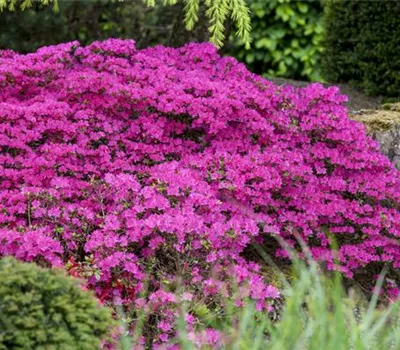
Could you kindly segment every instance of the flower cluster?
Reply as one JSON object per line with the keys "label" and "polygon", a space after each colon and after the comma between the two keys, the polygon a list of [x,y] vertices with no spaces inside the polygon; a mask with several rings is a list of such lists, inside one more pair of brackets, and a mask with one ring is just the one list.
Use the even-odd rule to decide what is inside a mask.
{"label": "flower cluster", "polygon": [[[363,126],[349,119],[344,105],[345,99],[336,89],[313,84],[305,88],[279,87],[251,73],[233,58],[220,57],[212,44],[190,44],[178,49],[163,47],[136,50],[133,41],[112,39],[82,47],[76,42],[39,49],[36,53],[22,55],[9,51],[0,51],[0,254],[66,267],[74,274],[87,278],[87,284],[105,302],[113,301],[128,308],[151,308],[159,317],[154,318],[160,342],[167,341],[173,329],[172,321],[181,288],[206,302],[221,295],[232,296],[234,287],[239,290],[238,305],[248,298],[255,300],[258,310],[270,310],[279,292],[264,280],[261,267],[249,258],[246,249],[254,243],[269,245],[276,235],[296,249],[296,236],[307,242],[314,257],[333,269],[338,259],[342,271],[349,276],[367,264],[383,262],[400,267],[399,175],[387,159],[380,154],[376,143],[366,136]],[[275,255],[285,258],[287,251],[278,248]],[[333,236],[339,247],[336,255],[332,250]]]}

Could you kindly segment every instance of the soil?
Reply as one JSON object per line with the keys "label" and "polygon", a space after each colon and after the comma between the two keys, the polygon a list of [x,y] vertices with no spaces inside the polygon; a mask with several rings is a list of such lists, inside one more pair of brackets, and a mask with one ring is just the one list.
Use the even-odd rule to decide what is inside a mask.
{"label": "soil", "polygon": [[[341,93],[347,95],[349,98],[347,105],[351,113],[357,112],[364,109],[375,109],[379,107],[381,103],[382,99],[381,97],[374,97],[368,96],[356,89],[352,87],[347,84],[322,84],[327,87],[332,86],[339,86]],[[287,84],[300,87],[303,87],[311,83],[309,82],[278,78],[269,79],[278,85],[283,85]]]}

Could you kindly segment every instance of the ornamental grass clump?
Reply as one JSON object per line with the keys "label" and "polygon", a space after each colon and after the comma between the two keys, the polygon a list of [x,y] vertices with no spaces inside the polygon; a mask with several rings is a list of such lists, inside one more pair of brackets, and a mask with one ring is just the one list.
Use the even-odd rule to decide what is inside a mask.
{"label": "ornamental grass clump", "polygon": [[[235,303],[252,298],[258,311],[272,311],[280,292],[264,278],[263,268],[248,252],[254,243],[272,249],[278,258],[287,259],[287,251],[272,243],[277,235],[290,247],[297,248],[297,236],[306,242],[314,259],[351,277],[365,267],[386,264],[396,268],[400,265],[399,175],[387,158],[380,154],[376,142],[366,136],[363,125],[349,119],[343,103],[347,100],[336,89],[314,84],[304,88],[280,87],[253,74],[232,58],[219,56],[212,44],[190,44],[178,49],[159,46],[142,50],[135,50],[134,41],[112,39],[82,47],[76,42],[41,48],[36,53],[21,55],[11,51],[0,51],[0,254],[12,255],[22,260],[55,266],[65,266],[71,274],[83,277],[101,300],[122,306],[131,323],[135,324],[139,310],[153,311],[146,323],[148,339],[156,344],[167,341],[174,334],[176,306],[181,300],[181,289],[212,309],[218,309],[220,297],[230,297],[237,287],[241,292]],[[195,325],[198,315],[189,309],[187,318]],[[338,244],[337,252],[331,249],[332,236]]]}
{"label": "ornamental grass clump", "polygon": [[80,349],[85,350],[98,349],[107,336],[112,331],[114,322],[109,309],[101,306],[93,295],[83,290],[79,282],[59,271],[40,268],[34,264],[24,263],[12,258],[8,257],[0,259],[0,350],[63,349]]}
{"label": "ornamental grass clump", "polygon": [[[221,330],[217,349],[226,350],[230,349],[241,350],[280,350],[284,349],[331,350],[400,349],[400,336],[399,329],[400,323],[399,302],[394,302],[384,308],[378,302],[378,296],[382,288],[384,273],[380,274],[374,289],[375,293],[369,302],[362,301],[362,296],[354,289],[344,290],[343,281],[338,272],[326,275],[321,273],[319,266],[314,262],[304,263],[300,261],[295,261],[292,273],[295,277],[291,284],[285,283],[282,293],[286,300],[278,321],[273,321],[264,313],[257,311],[250,300],[245,307],[239,308],[227,302],[228,311],[222,321],[211,317],[200,326],[201,332],[197,333],[207,336],[207,325]],[[185,332],[185,321],[180,320],[179,335],[171,343],[170,349],[180,349],[191,350],[200,349],[209,350],[214,348],[201,347],[201,338],[195,337],[189,332]],[[131,338],[129,344],[136,348],[140,349]],[[122,350],[132,349],[123,345]],[[172,343],[180,345],[174,347]]]}

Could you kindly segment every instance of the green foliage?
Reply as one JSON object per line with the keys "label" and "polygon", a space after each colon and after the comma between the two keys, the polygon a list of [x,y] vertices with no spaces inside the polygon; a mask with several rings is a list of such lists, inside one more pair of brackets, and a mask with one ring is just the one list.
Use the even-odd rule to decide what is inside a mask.
{"label": "green foliage", "polygon": [[[0,12],[4,10],[5,9],[12,11],[19,10],[17,9],[24,10],[33,7],[35,0],[0,0]],[[58,11],[58,0],[39,0],[41,4],[46,6],[52,4],[53,6],[54,11]]]}
{"label": "green foliage", "polygon": [[323,58],[323,74],[327,80],[335,82],[350,82],[364,90],[369,94],[374,95],[380,94],[389,97],[400,97],[400,55],[399,51],[400,43],[400,1],[358,1],[328,0],[326,7],[326,36],[324,44],[326,48]]}
{"label": "green foliage", "polygon": [[[229,17],[237,27],[236,35],[245,46],[247,50],[250,46],[250,33],[251,29],[250,12],[245,0],[204,0],[205,6],[205,16],[209,22],[208,30],[210,35],[210,41],[214,43],[217,47],[222,47],[224,43],[225,33],[225,28]],[[184,4],[184,12],[185,10],[184,22],[187,30],[193,30],[194,26],[199,20],[199,13],[201,9],[200,4],[200,0],[181,0],[180,2]],[[24,10],[33,7],[33,0],[0,0],[0,11],[6,8],[12,11],[19,9]],[[54,10],[58,10],[58,0],[40,0],[40,4],[45,6],[52,2]],[[160,4],[164,6],[173,6],[177,4],[179,0],[163,0]],[[152,0],[143,0],[147,7],[155,7],[159,2]]]}
{"label": "green foliage", "polygon": [[142,2],[113,2],[106,0],[97,0],[95,1],[64,1],[59,3],[59,12],[54,12],[51,7],[35,3],[33,7],[24,11],[5,11],[0,14],[0,49],[12,49],[23,53],[35,51],[39,47],[77,40],[84,45],[96,40],[103,40],[110,37],[127,38],[135,38],[138,47],[145,47],[157,44],[165,44],[172,26],[170,23],[173,19],[173,7],[165,8],[161,17],[161,8],[154,9],[145,7]]}
{"label": "green foliage", "polygon": [[318,62],[322,49],[321,45],[323,28],[323,10],[321,1],[261,0],[249,0],[249,5],[251,12],[253,45],[250,51],[245,50],[237,44],[236,38],[231,38],[231,43],[226,52],[237,57],[248,65],[249,69],[256,73],[269,77],[282,77],[295,79],[320,80]]}
{"label": "green foliage", "polygon": [[0,350],[27,350],[38,349],[55,350],[86,349],[90,350],[99,348],[101,340],[111,331],[113,322],[110,311],[106,308],[101,307],[94,297],[80,288],[77,281],[64,275],[61,271],[43,269],[33,264],[23,263],[11,258],[2,258],[0,262]]}

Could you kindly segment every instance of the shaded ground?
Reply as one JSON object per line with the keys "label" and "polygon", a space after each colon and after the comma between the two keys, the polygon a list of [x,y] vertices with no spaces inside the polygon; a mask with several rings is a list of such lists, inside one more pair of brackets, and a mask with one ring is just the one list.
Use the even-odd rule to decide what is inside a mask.
{"label": "shaded ground", "polygon": [[[356,89],[351,87],[347,84],[334,84],[340,88],[341,93],[346,95],[349,97],[349,101],[347,104],[349,108],[349,112],[356,112],[362,109],[373,109],[378,108],[381,102],[381,98],[368,96]],[[283,85],[288,84],[300,87],[303,87],[311,83],[308,82],[278,78],[268,79],[279,85]],[[322,84],[327,87],[333,85],[331,84]]]}

